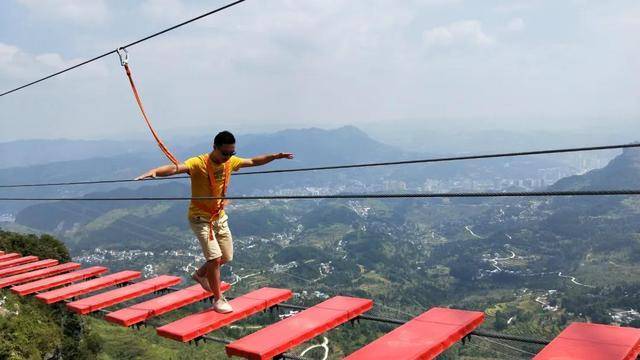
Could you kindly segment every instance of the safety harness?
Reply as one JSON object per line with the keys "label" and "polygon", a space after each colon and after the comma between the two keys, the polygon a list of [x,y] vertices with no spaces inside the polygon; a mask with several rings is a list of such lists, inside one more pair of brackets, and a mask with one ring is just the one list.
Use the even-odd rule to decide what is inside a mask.
{"label": "safety harness", "polygon": [[[191,201],[194,206],[210,215],[209,222],[209,239],[210,241],[214,239],[213,229],[215,220],[223,210],[226,202],[224,199],[213,199],[214,206],[208,206],[204,200],[192,199]],[[207,175],[210,187],[210,195],[214,197],[214,192],[216,181],[212,163],[208,154],[205,156]],[[221,195],[221,198],[225,198],[232,168],[229,161],[224,162],[223,179],[223,183]]]}
{"label": "safety harness", "polygon": [[176,166],[180,163],[178,159],[172,154],[164,144],[154,129],[145,111],[140,97],[133,80],[130,68],[128,64],[128,54],[127,49],[121,48],[117,51],[120,58],[121,64],[124,68],[133,92],[135,98],[143,117],[148,127],[161,150],[170,161]]}

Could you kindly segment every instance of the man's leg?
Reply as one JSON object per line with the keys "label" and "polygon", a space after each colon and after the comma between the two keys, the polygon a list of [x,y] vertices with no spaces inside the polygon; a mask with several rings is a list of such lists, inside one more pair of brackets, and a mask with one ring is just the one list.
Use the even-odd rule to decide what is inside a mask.
{"label": "man's leg", "polygon": [[233,257],[233,244],[231,232],[228,225],[228,219],[227,215],[223,215],[225,216],[219,220],[216,229],[215,236],[222,254],[221,261],[221,265],[232,261]]}
{"label": "man's leg", "polygon": [[222,261],[221,257],[217,258],[206,262],[206,266],[207,272],[208,277],[207,278],[215,300],[213,307],[214,311],[221,313],[228,313],[233,311],[232,307],[222,295],[220,287],[221,283],[220,269]]}
{"label": "man's leg", "polygon": [[[223,256],[220,258],[211,261],[219,260],[219,264],[217,267],[217,274],[218,272],[217,278],[220,279],[220,266],[226,263],[230,261],[225,258],[225,257],[229,257],[229,254],[224,254],[225,252],[229,253],[229,246],[230,248],[231,255],[232,257],[233,250],[232,245],[227,245],[226,247],[222,247]],[[208,270],[207,271],[209,261],[207,261],[199,268],[198,268],[196,272],[198,276],[203,277],[210,278],[207,274]],[[220,283],[220,281],[217,282]],[[213,290],[213,285],[212,288]]]}
{"label": "man's leg", "polygon": [[233,252],[231,240],[231,235],[227,225],[227,218],[226,215],[215,222],[214,232],[215,234],[217,248],[220,250],[220,256],[216,257],[213,261],[207,261],[207,273],[209,282],[216,301],[214,304],[214,310],[218,312],[225,313],[232,312],[233,308],[222,295],[220,290],[221,280],[220,270],[221,265],[231,260],[233,255]]}
{"label": "man's leg", "polygon": [[228,217],[226,215],[214,223],[215,240],[222,255],[214,260],[208,261],[204,265],[206,276],[209,281],[210,286],[216,300],[222,297],[220,289],[221,283],[221,266],[231,260],[233,256],[233,250],[231,234],[228,227],[227,221]]}
{"label": "man's leg", "polygon": [[214,299],[217,300],[221,298],[221,292],[220,287],[221,277],[220,273],[221,259],[219,256],[218,258],[211,260],[207,261],[204,266],[206,269],[206,276],[209,282],[212,291],[214,296]]}
{"label": "man's leg", "polygon": [[[215,238],[210,240],[209,222],[203,219],[195,219],[190,222],[191,226],[194,233],[197,237],[201,246],[206,263],[199,267],[192,276],[193,279],[200,283],[205,290],[213,290],[211,286],[212,283],[209,279],[213,273],[209,263],[215,260],[219,260],[222,255],[222,253]],[[218,274],[219,272],[219,265],[218,267]]]}
{"label": "man's leg", "polygon": [[198,276],[203,277],[208,277],[206,276],[207,272],[207,262],[205,261],[201,267],[197,269],[197,271],[196,272]]}

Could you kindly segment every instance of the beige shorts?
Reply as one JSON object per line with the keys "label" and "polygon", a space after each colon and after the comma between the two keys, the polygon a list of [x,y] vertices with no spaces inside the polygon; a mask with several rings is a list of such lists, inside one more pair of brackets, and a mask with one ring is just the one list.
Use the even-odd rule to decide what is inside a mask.
{"label": "beige shorts", "polygon": [[213,221],[213,232],[214,238],[210,240],[209,237],[210,233],[209,228],[210,224],[208,218],[198,216],[194,218],[189,219],[192,230],[197,237],[201,246],[204,256],[207,261],[213,260],[222,257],[222,262],[228,262],[232,260],[233,256],[233,245],[231,233],[228,224],[228,218],[226,214],[224,216],[218,219]]}

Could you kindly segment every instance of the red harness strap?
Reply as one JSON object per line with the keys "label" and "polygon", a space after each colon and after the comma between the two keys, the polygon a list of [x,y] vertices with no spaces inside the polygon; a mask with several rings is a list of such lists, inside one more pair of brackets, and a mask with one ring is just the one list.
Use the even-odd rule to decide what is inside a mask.
{"label": "red harness strap", "polygon": [[[213,228],[215,219],[224,208],[226,200],[222,199],[214,199],[214,206],[210,207],[202,201],[193,199],[192,202],[197,208],[210,214],[209,225],[209,239],[210,241],[214,239]],[[212,162],[211,162],[208,154],[205,158],[207,169],[207,174],[210,186],[210,195],[214,197],[215,181],[215,174],[213,170]],[[226,192],[231,174],[230,160],[224,163],[223,178],[223,183],[221,195],[222,198],[226,197]]]}
{"label": "red harness strap", "polygon": [[150,121],[145,111],[140,97],[133,80],[130,69],[127,63],[125,61],[123,64],[132,89],[134,95],[143,117],[148,127],[161,150],[165,155],[174,165],[178,166],[179,162],[176,157],[172,154],[164,144],[152,126]]}

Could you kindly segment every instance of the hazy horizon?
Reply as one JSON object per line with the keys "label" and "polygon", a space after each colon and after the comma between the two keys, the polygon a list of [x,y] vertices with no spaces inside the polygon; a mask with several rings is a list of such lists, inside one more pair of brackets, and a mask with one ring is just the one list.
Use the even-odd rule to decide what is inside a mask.
{"label": "hazy horizon", "polygon": [[[163,137],[224,127],[244,133],[269,132],[287,128],[354,126],[394,130],[401,123],[409,134],[446,127],[468,131],[500,130],[520,132],[534,131],[610,131],[609,126],[629,126],[640,114],[640,86],[635,68],[640,52],[636,44],[640,27],[640,6],[637,2],[551,1],[492,1],[480,3],[461,0],[391,1],[317,1],[295,2],[280,0],[268,2],[248,2],[130,49],[132,69],[149,114]],[[42,1],[19,0],[0,3],[0,85],[4,91],[220,5],[225,2],[144,1],[134,5],[102,1],[74,2],[70,0]],[[146,137],[146,130],[115,55],[66,74],[1,98],[2,114],[0,141],[34,138],[104,139]],[[633,131],[635,126],[618,133]],[[224,119],[220,126],[214,119]]]}

